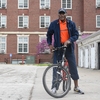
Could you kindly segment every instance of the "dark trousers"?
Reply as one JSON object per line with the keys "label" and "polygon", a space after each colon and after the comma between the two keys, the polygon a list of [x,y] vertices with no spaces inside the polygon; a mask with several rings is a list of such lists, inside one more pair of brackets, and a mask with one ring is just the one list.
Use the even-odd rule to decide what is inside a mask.
{"label": "dark trousers", "polygon": [[[66,55],[65,56],[68,62],[69,66],[69,71],[71,75],[71,78],[74,80],[78,80],[79,78],[79,77],[76,64],[75,58],[74,51],[71,51],[70,48],[67,48],[66,51]],[[58,50],[60,51],[55,51],[53,57],[53,63],[56,64],[58,60],[59,62],[62,58],[62,50]],[[54,68],[53,71],[53,77],[55,77],[57,73],[56,72],[56,68]],[[54,78],[53,79],[54,81]],[[54,85],[54,82],[53,83]],[[53,89],[53,86],[52,87]]]}

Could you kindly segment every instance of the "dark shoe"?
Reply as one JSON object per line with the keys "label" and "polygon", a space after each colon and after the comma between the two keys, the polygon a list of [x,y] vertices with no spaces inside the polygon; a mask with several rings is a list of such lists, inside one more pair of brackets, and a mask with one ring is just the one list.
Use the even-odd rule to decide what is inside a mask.
{"label": "dark shoe", "polygon": [[80,94],[84,94],[84,92],[79,89],[79,87],[75,88],[74,89],[75,92]]}

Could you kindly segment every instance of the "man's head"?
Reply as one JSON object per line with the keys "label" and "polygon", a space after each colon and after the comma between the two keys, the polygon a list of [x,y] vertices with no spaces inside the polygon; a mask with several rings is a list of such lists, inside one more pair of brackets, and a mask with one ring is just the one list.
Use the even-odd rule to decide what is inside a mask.
{"label": "man's head", "polygon": [[66,19],[66,10],[64,8],[60,8],[58,12],[59,20],[63,21],[63,23]]}

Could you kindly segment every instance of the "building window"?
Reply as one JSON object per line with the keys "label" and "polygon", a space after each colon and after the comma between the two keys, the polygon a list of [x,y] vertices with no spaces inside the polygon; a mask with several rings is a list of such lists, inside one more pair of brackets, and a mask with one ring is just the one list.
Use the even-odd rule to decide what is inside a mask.
{"label": "building window", "polygon": [[46,35],[39,35],[39,42],[43,42],[41,41],[46,40]]}
{"label": "building window", "polygon": [[28,9],[29,7],[29,0],[18,0],[18,8],[21,9]]}
{"label": "building window", "polygon": [[0,0],[0,8],[6,8],[7,2],[7,0]]}
{"label": "building window", "polygon": [[96,0],[96,8],[100,8],[100,0]]}
{"label": "building window", "polygon": [[29,45],[29,36],[18,36],[18,53],[28,53]]}
{"label": "building window", "polygon": [[6,26],[6,19],[7,19],[5,15],[0,15],[0,28],[5,28]]}
{"label": "building window", "polygon": [[5,53],[6,51],[6,36],[0,36],[0,53]]}
{"label": "building window", "polygon": [[29,17],[27,16],[18,16],[18,28],[28,28],[29,22]]}
{"label": "building window", "polygon": [[94,44],[89,45],[91,46],[92,49],[94,46]]}
{"label": "building window", "polygon": [[61,3],[62,8],[68,9],[72,9],[72,0],[62,0]]}
{"label": "building window", "polygon": [[38,53],[50,53],[50,50],[47,43],[46,36],[47,35],[39,35],[39,43],[37,47],[38,47]]}
{"label": "building window", "polygon": [[100,15],[97,15],[96,18],[96,28],[100,28]]}
{"label": "building window", "polygon": [[50,0],[40,0],[40,9],[50,9]]}
{"label": "building window", "polygon": [[40,16],[40,28],[48,28],[50,23],[50,16]]}
{"label": "building window", "polygon": [[72,20],[72,16],[66,16],[67,19]]}
{"label": "building window", "polygon": [[96,5],[100,4],[100,0],[96,0]]}

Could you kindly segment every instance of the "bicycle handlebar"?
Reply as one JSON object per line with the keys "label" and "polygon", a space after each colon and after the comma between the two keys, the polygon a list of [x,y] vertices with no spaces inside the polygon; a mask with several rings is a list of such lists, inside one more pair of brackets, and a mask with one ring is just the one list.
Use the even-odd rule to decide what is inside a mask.
{"label": "bicycle handlebar", "polygon": [[57,50],[59,50],[63,48],[67,48],[67,46],[60,46],[62,47],[57,47],[52,50],[53,52]]}

